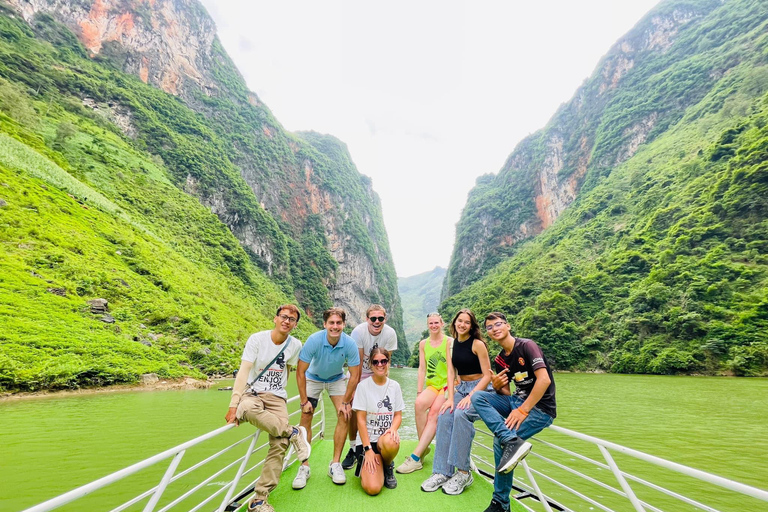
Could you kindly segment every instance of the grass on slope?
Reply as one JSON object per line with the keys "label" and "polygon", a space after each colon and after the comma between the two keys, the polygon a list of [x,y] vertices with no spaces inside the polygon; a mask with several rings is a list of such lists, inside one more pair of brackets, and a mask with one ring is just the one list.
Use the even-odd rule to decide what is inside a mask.
{"label": "grass on slope", "polygon": [[[141,373],[155,372],[164,377],[227,373],[237,366],[244,338],[250,333],[270,326],[275,306],[290,299],[253,265],[232,234],[204,206],[169,184],[157,163],[131,149],[120,137],[89,120],[63,111],[53,112],[58,118],[38,119],[36,134],[2,115],[0,121],[0,156],[0,254],[0,316],[4,331],[0,335],[0,389],[19,390],[73,387],[135,381]],[[108,298],[115,324],[106,324],[90,313],[86,301],[95,298]],[[303,336],[314,330],[304,320],[297,332]],[[67,138],[59,136],[63,123],[69,123]],[[42,108],[34,103],[28,108]]]}

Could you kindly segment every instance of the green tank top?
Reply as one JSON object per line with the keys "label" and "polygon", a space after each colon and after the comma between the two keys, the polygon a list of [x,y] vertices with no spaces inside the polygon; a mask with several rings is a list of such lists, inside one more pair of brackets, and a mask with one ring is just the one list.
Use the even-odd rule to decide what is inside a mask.
{"label": "green tank top", "polygon": [[441,390],[446,386],[447,382],[446,346],[448,337],[444,335],[442,342],[438,347],[432,347],[428,338],[424,347],[424,352],[426,364],[426,378],[425,385]]}

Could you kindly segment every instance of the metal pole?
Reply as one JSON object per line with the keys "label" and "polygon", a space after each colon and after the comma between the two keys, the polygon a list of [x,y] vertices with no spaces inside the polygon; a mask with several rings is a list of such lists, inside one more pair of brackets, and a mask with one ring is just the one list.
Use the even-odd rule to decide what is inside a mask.
{"label": "metal pole", "polygon": [[152,512],[157,504],[164,491],[170,482],[185,452],[185,449],[176,455],[171,462],[155,492],[145,507],[143,512]]}
{"label": "metal pole", "polygon": [[252,440],[235,477],[232,482],[228,491],[217,512],[224,512],[227,506],[244,471],[259,435],[261,431],[257,429],[253,436]]}
{"label": "metal pole", "polygon": [[543,495],[526,461],[524,459],[521,463],[534,490],[539,498],[540,502],[546,511],[547,512],[553,512],[548,502],[547,498]]}
{"label": "metal pole", "polygon": [[626,480],[612,457],[606,448],[601,445],[597,445],[603,455],[619,483],[637,512],[646,512]]}

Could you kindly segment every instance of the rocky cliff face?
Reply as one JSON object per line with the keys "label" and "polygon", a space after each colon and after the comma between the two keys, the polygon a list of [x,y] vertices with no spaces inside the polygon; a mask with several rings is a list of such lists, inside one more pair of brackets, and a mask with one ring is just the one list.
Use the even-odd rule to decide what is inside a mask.
{"label": "rocky cliff face", "polygon": [[[189,128],[190,132],[200,131],[198,144],[211,146],[217,156],[191,161],[177,150],[181,143],[146,120],[134,123],[134,114],[120,98],[82,98],[84,106],[110,111],[108,117],[129,137],[149,141],[173,172],[178,187],[197,197],[227,225],[257,264],[295,294],[315,321],[323,309],[335,304],[349,310],[351,326],[363,320],[365,308],[374,300],[391,309],[391,324],[402,333],[400,308],[394,271],[379,202],[368,178],[359,174],[342,143],[325,141],[320,136],[302,137],[286,132],[253,92],[248,90],[242,78],[216,38],[214,22],[196,0],[8,0],[32,27],[40,16],[50,16],[76,34],[91,58],[103,60],[183,100],[184,104],[205,117],[206,128]],[[205,129],[223,143],[213,144]],[[188,152],[205,151],[209,148],[192,148]]]}
{"label": "rocky cliff face", "polygon": [[91,1],[41,0],[8,0],[9,4],[15,7],[27,21],[31,22],[37,13],[48,13],[73,30],[92,56],[111,51],[115,44],[125,52],[123,66],[125,71],[140,77],[142,81],[155,85],[172,94],[178,95],[190,87],[211,91],[217,88],[215,79],[209,74],[212,44],[215,37],[215,25],[205,11],[197,2],[188,0],[95,0]]}
{"label": "rocky cliff face", "polygon": [[[511,155],[497,176],[483,176],[470,194],[457,229],[456,243],[443,289],[443,298],[447,298],[484,275],[488,270],[513,253],[516,244],[550,227],[568,206],[576,200],[583,187],[592,187],[615,166],[631,158],[642,144],[648,142],[682,114],[686,107],[698,101],[707,89],[707,81],[683,92],[675,90],[677,77],[665,76],[665,70],[669,64],[686,58],[695,49],[678,43],[688,30],[721,5],[720,1],[713,0],[696,3],[664,2],[642,20],[610,49],[595,71],[569,102],[560,108],[545,128],[521,142]],[[660,81],[669,83],[656,98],[650,97],[644,91],[654,88]],[[724,70],[712,70],[709,80]]]}

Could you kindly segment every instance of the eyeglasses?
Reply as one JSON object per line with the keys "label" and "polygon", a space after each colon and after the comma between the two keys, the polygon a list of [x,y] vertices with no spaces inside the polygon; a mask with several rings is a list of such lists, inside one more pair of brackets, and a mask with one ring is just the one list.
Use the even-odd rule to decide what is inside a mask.
{"label": "eyeglasses", "polygon": [[386,318],[385,316],[381,316],[375,317],[377,316],[368,317],[370,318],[368,319],[372,321],[370,322],[383,322],[387,319]]}
{"label": "eyeglasses", "polygon": [[500,321],[498,321],[491,325],[486,325],[485,328],[486,332],[488,332],[494,329],[501,327],[506,322]]}
{"label": "eyeglasses", "polygon": [[388,359],[384,358],[386,359],[372,360],[372,365],[377,366],[385,366],[389,361],[389,359]]}
{"label": "eyeglasses", "polygon": [[277,316],[280,318],[282,322],[283,321],[291,323],[297,322],[297,318],[289,316],[283,315],[282,314]]}

